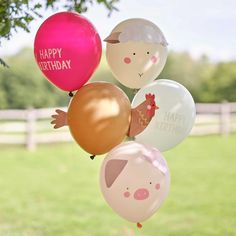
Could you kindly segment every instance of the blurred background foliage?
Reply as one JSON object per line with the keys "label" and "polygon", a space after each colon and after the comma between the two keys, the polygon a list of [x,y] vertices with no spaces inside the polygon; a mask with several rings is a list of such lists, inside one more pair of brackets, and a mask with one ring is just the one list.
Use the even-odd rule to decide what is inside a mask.
{"label": "blurred background foliage", "polygon": [[43,0],[39,1],[25,0],[0,0],[0,33],[1,39],[5,38],[10,39],[13,31],[17,31],[18,29],[22,29],[30,33],[29,24],[39,17],[42,17],[42,9],[52,8],[56,11],[58,7],[62,5],[66,10],[80,12],[78,13],[86,12],[91,5],[95,2],[101,5],[105,6],[108,11],[108,14],[111,14],[115,10],[119,10],[114,6],[120,0],[67,0],[62,2],[61,0]]}
{"label": "blurred background foliage", "polygon": [[[29,33],[30,33],[30,23],[42,16],[44,10],[51,8],[55,11],[57,11],[59,6],[63,6],[66,10],[71,11],[75,11],[81,13],[86,12],[95,2],[105,7],[108,11],[108,17],[114,11],[118,10],[115,5],[120,1],[118,0],[66,0],[62,2],[61,0],[45,0],[41,1],[35,0],[37,1],[29,0],[0,0],[0,46],[1,44],[1,40],[5,39],[9,40],[11,37],[13,32],[17,32],[20,28]],[[0,57],[0,65],[8,67],[7,63]]]}
{"label": "blurred background foliage", "polygon": [[[24,108],[33,107],[38,108],[42,107],[63,106],[67,106],[69,101],[69,97],[67,93],[59,90],[50,83],[43,75],[39,69],[34,59],[33,50],[29,48],[25,48],[17,54],[5,59],[11,68],[0,67],[0,109],[17,108]],[[230,101],[236,101],[236,62],[213,63],[208,60],[207,56],[203,56],[198,59],[193,59],[187,52],[179,53],[171,51],[169,54],[167,64],[158,79],[168,79],[175,80],[186,86],[193,96],[196,102],[221,102],[225,100]],[[90,81],[100,80],[115,83],[124,90],[131,100],[135,92],[123,86],[115,80],[106,62],[105,53],[103,53],[101,62],[96,72]]]}
{"label": "blurred background foliage", "polygon": [[[68,105],[69,99],[67,93],[61,91],[49,83],[44,77],[37,66],[34,59],[32,49],[26,48],[15,55],[8,58],[4,58],[4,62],[0,57],[0,64],[4,65],[0,67],[0,109],[38,107],[64,106]],[[167,63],[162,73],[157,79],[170,79],[175,80],[186,86],[193,96],[196,102],[209,102],[236,101],[236,61],[212,63],[205,55],[198,59],[192,58],[188,52],[175,52],[171,51],[169,55]],[[95,2],[105,7],[108,11],[108,15],[117,10],[116,6],[119,0],[67,0],[63,1],[57,0],[32,1],[28,0],[10,0],[0,0],[0,44],[2,39],[10,39],[12,32],[16,31],[21,28],[28,32],[30,23],[38,17],[41,17],[42,9],[52,8],[56,11],[58,7],[64,4],[65,10],[73,10],[79,12],[86,12]],[[103,52],[102,60],[98,69],[90,81],[102,80],[112,82],[116,84],[124,90],[131,100],[134,95],[134,91],[123,86],[116,81],[107,66],[105,57]],[[11,68],[6,68],[8,63]]]}

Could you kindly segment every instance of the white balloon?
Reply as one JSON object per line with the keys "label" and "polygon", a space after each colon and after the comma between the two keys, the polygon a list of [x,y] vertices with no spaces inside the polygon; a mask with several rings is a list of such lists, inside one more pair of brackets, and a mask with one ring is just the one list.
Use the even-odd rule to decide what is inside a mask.
{"label": "white balloon", "polygon": [[144,87],[138,91],[134,98],[132,102],[132,108],[140,104],[147,93],[151,93],[155,95],[155,100],[156,104],[159,108],[156,112],[154,116],[146,129],[141,133],[135,137],[135,140],[142,143],[151,145],[155,147],[162,152],[168,150],[172,148],[178,144],[187,137],[191,130],[194,124],[196,114],[196,110],[194,101],[191,95],[187,89],[182,85],[174,81],[170,80],[157,80],[152,83]]}
{"label": "white balloon", "polygon": [[167,42],[161,30],[153,23],[144,19],[135,18],[126,20],[117,25],[112,31],[110,35],[103,41],[107,41],[106,57],[111,70],[118,81],[130,88],[140,88],[152,81],[160,74],[164,67],[167,57]]}
{"label": "white balloon", "polygon": [[100,184],[101,190],[106,201],[117,214],[131,222],[138,223],[143,222],[156,212],[166,198],[168,194],[170,183],[170,173],[165,159],[157,149],[135,142],[125,142],[111,150],[106,157],[103,162],[100,173]]}

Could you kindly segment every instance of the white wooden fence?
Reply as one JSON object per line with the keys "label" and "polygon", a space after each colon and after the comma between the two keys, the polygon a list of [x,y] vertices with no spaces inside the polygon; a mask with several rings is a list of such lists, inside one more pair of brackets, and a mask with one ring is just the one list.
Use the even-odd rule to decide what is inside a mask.
{"label": "white wooden fence", "polygon": [[[68,127],[64,127],[55,131],[50,123],[51,116],[54,112],[56,108],[45,108],[43,109],[13,110],[0,110],[0,144],[21,144],[26,145],[27,149],[34,150],[37,144],[48,143],[70,142],[73,140],[69,132]],[[202,104],[196,104],[197,114],[195,125],[192,130],[191,135],[206,135],[215,134],[228,135],[229,133],[236,132],[236,103],[221,103],[219,104],[206,103]],[[66,112],[67,108],[59,108]]]}

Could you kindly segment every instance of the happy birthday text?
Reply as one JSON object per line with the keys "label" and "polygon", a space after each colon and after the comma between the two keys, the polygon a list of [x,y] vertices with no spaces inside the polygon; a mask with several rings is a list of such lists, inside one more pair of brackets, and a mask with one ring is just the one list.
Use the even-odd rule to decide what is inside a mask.
{"label": "happy birthday text", "polygon": [[158,122],[157,125],[158,129],[161,131],[170,132],[168,133],[176,134],[180,134],[183,132],[185,124],[185,119],[184,115],[172,112],[165,112],[162,122]]}
{"label": "happy birthday text", "polygon": [[43,49],[39,50],[39,58],[43,61],[40,61],[38,62],[39,66],[42,71],[61,70],[66,70],[71,69],[71,60],[69,59],[62,59],[62,52],[63,52],[62,48],[50,48],[46,49]]}

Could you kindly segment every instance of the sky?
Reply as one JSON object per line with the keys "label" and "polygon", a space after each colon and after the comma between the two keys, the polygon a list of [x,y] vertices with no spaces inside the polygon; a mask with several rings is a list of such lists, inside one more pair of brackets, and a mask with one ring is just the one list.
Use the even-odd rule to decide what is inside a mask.
{"label": "sky", "polygon": [[[113,12],[110,18],[104,6],[96,4],[90,7],[88,12],[83,15],[89,19],[94,24],[102,39],[104,39],[119,22],[129,18],[144,18],[149,20],[158,25],[163,32],[169,44],[169,49],[176,51],[187,51],[195,58],[199,58],[202,54],[206,54],[213,61],[225,61],[236,60],[236,0],[121,0],[117,6],[120,12]],[[53,14],[52,9],[43,13],[43,18],[36,21],[30,25],[31,33],[27,33],[21,30],[14,34],[10,40],[11,41],[3,40],[0,50],[0,57],[14,54],[22,48],[27,46],[33,48],[34,37],[41,23],[48,17]],[[59,12],[65,9],[59,8]]]}

